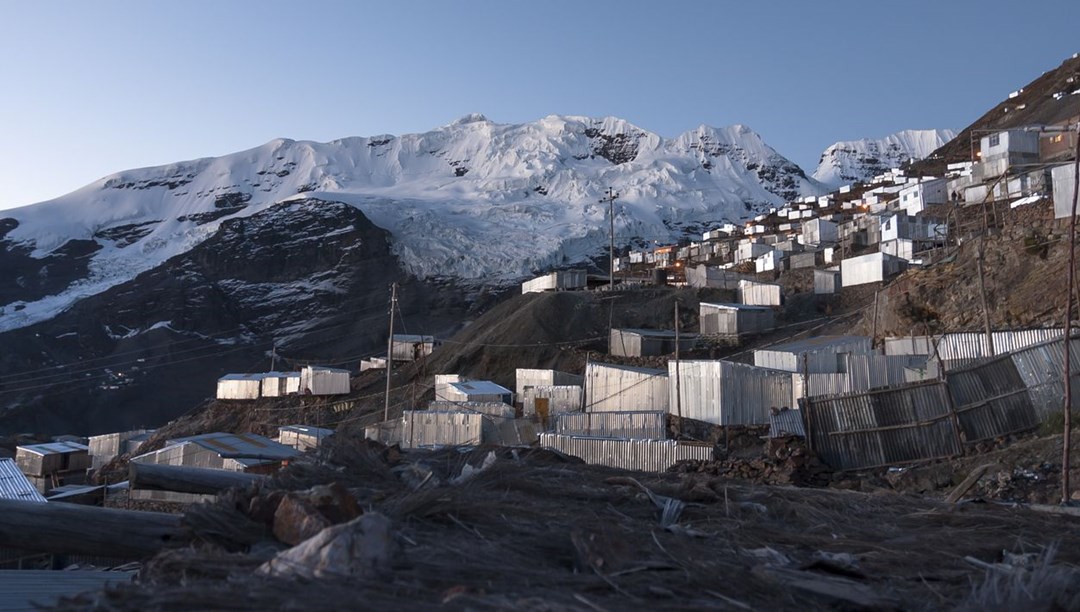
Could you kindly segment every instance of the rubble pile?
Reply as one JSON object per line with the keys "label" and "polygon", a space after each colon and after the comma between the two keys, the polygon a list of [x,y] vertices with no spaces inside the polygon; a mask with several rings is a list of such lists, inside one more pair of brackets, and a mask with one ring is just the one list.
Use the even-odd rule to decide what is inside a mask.
{"label": "rubble pile", "polygon": [[832,473],[830,469],[812,456],[801,438],[790,436],[769,439],[766,444],[764,456],[749,459],[733,458],[709,461],[683,461],[672,467],[670,471],[683,474],[698,473],[725,478],[744,480],[759,484],[809,486],[807,487],[824,486],[830,482]]}

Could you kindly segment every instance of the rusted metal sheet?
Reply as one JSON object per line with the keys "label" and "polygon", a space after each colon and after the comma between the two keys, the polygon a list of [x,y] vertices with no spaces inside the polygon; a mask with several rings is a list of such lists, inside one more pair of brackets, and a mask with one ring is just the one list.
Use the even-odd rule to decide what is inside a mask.
{"label": "rusted metal sheet", "polygon": [[804,401],[804,415],[813,450],[827,464],[837,469],[846,470],[886,466],[933,458],[943,458],[958,455],[962,450],[955,428],[944,383],[933,381],[906,386],[831,397],[809,398]]}
{"label": "rusted metal sheet", "polygon": [[588,437],[634,439],[663,439],[667,437],[667,413],[656,411],[649,412],[615,412],[571,413],[558,415],[555,428],[556,433]]}
{"label": "rusted metal sheet", "polygon": [[540,447],[553,449],[583,459],[586,463],[643,472],[663,472],[679,461],[686,460],[709,460],[713,458],[713,445],[667,440],[633,440],[584,437],[553,433],[540,433]]}

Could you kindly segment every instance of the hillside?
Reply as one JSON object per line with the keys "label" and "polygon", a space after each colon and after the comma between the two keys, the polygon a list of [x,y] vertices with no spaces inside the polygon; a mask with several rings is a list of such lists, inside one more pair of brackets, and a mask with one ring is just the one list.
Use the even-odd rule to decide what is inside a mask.
{"label": "hillside", "polygon": [[933,152],[924,163],[913,165],[913,171],[925,174],[943,174],[945,164],[971,160],[973,151],[978,149],[980,139],[987,131],[1008,129],[1014,127],[1058,124],[1062,122],[1080,120],[1080,55],[1074,55],[1056,68],[1048,71],[1016,91],[1016,97],[1007,96],[1000,102],[958,133],[956,137]]}

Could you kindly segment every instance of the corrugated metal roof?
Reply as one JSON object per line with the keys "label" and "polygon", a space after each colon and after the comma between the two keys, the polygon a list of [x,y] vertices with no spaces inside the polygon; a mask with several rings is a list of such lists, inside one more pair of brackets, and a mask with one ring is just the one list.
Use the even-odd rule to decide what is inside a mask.
{"label": "corrugated metal roof", "polygon": [[460,382],[450,383],[450,386],[462,393],[468,395],[484,395],[507,394],[512,394],[512,391],[493,382],[489,381],[469,381],[465,382]]}
{"label": "corrugated metal roof", "polygon": [[84,451],[89,451],[89,446],[72,442],[52,442],[32,445],[19,446],[18,449],[24,450],[39,455],[60,454]]}
{"label": "corrugated metal roof", "polygon": [[55,606],[61,597],[68,597],[90,591],[99,591],[108,584],[128,583],[132,580],[136,572],[128,571],[64,571],[42,570],[0,570],[0,609],[7,611],[35,611],[45,607]]}
{"label": "corrugated metal roof", "polygon": [[218,379],[219,381],[236,380],[243,380],[260,381],[268,375],[265,373],[231,373],[225,375]]}
{"label": "corrugated metal roof", "polygon": [[667,376],[668,372],[664,370],[642,367],[606,363],[594,362],[590,362],[590,366],[616,369],[654,376]]}
{"label": "corrugated metal roof", "polygon": [[36,502],[46,502],[46,500],[21,471],[13,459],[0,459],[0,499],[6,499]]}
{"label": "corrugated metal roof", "polygon": [[753,305],[729,303],[711,303],[701,302],[700,307],[707,307],[723,309],[738,310],[753,310],[757,311],[766,310],[773,310],[770,306]]}
{"label": "corrugated metal roof", "polygon": [[820,350],[824,348],[839,347],[862,342],[869,342],[869,338],[862,336],[820,336],[788,343],[775,345],[764,348],[764,350],[797,353]]}
{"label": "corrugated metal roof", "polygon": [[[662,338],[675,338],[675,332],[671,330],[648,329],[642,328],[618,328],[612,331],[617,331],[625,333],[630,333],[642,336]],[[687,334],[681,334],[685,336]]]}
{"label": "corrugated metal roof", "polygon": [[322,438],[327,437],[333,434],[334,430],[305,425],[290,425],[279,427],[279,432],[287,431],[301,434],[314,436]]}
{"label": "corrugated metal roof", "polygon": [[222,455],[228,455],[232,458],[246,464],[243,458],[247,456],[261,460],[272,458],[287,459],[297,455],[299,451],[289,446],[280,444],[262,436],[251,433],[238,434],[215,432],[170,441],[169,445],[192,443]]}
{"label": "corrugated metal roof", "polygon": [[404,343],[432,343],[436,340],[434,336],[426,335],[395,334],[394,334],[393,337],[395,343],[399,342]]}
{"label": "corrugated metal roof", "polygon": [[327,367],[319,366],[304,366],[311,371],[326,372],[344,373],[348,374],[350,370],[344,369]]}

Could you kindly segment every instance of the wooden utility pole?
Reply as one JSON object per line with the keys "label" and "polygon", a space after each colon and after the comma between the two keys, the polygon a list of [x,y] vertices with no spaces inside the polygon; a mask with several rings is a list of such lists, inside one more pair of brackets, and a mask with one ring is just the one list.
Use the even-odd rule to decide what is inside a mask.
{"label": "wooden utility pole", "polygon": [[880,290],[875,291],[875,295],[873,311],[872,328],[872,335],[871,340],[872,344],[872,348],[876,348],[878,320],[878,307]]}
{"label": "wooden utility pole", "polygon": [[619,198],[619,194],[609,187],[606,192],[606,197],[600,200],[602,204],[606,200],[609,204],[609,218],[610,222],[609,245],[609,289],[614,290],[614,267],[615,263],[614,256],[614,201]]}
{"label": "wooden utility pole", "polygon": [[675,317],[674,321],[675,339],[675,393],[678,422],[677,437],[681,437],[682,433],[682,417],[681,404],[680,381],[680,346],[681,342],[680,335],[679,304],[677,298],[674,307]]}
{"label": "wooden utility pole", "polygon": [[[995,353],[991,324],[989,316],[987,299],[984,278],[985,240],[989,230],[988,225],[986,207],[986,198],[984,198],[982,203],[983,215],[983,230],[980,235],[977,252],[977,258],[976,262],[980,294],[984,327],[989,355],[994,357]],[[991,194],[994,187],[991,187]]]}
{"label": "wooden utility pole", "polygon": [[183,546],[186,538],[182,515],[153,512],[131,511],[61,503],[41,503],[19,500],[0,499],[0,513],[4,518],[0,523],[0,547],[60,554],[72,554],[143,559],[151,556],[168,545]]}
{"label": "wooden utility pole", "polygon": [[1064,392],[1062,478],[1062,504],[1068,504],[1071,499],[1071,488],[1070,484],[1072,405],[1071,378],[1071,328],[1073,304],[1073,291],[1075,284],[1075,270],[1076,246],[1075,242],[1078,195],[1080,195],[1080,123],[1078,123],[1074,167],[1073,196],[1069,228],[1069,263],[1064,332]]}
{"label": "wooden utility pole", "polygon": [[397,282],[391,284],[391,293],[389,319],[389,328],[388,345],[386,361],[386,386],[384,402],[384,422],[389,420],[390,393],[391,387],[391,377],[393,365],[394,331],[394,317],[397,306]]}

